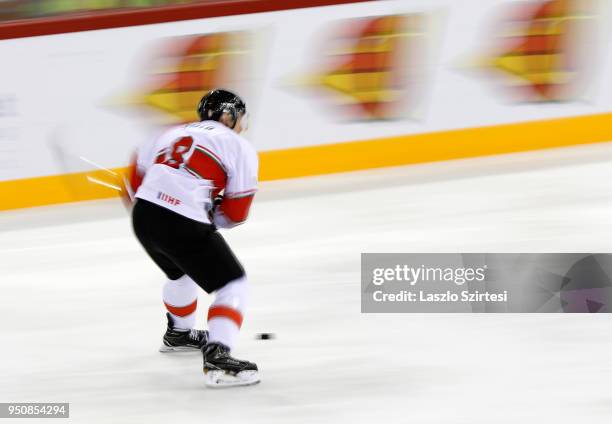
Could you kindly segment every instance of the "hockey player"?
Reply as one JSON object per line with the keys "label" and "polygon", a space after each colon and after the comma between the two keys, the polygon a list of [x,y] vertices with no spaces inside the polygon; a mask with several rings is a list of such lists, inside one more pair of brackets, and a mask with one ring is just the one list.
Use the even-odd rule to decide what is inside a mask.
{"label": "hockey player", "polygon": [[[201,121],[170,128],[155,140],[140,147],[131,168],[130,185],[135,197],[132,214],[134,232],[147,253],[169,278],[163,289],[163,300],[167,310],[168,327],[163,339],[162,351],[202,349],[207,386],[249,385],[259,382],[258,369],[254,363],[233,358],[230,354],[240,329],[248,299],[249,284],[242,266],[216,228],[229,228],[244,222],[257,189],[258,160],[256,152],[250,143],[239,135],[245,124],[246,105],[241,98],[229,91],[217,89],[204,96],[197,107]],[[197,304],[198,286],[215,297],[208,311],[208,331],[194,329]]]}

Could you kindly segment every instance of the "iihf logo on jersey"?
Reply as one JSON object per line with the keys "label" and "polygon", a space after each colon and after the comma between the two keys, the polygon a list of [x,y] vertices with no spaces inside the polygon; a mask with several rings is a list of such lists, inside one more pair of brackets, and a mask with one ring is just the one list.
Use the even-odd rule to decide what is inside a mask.
{"label": "iihf logo on jersey", "polygon": [[181,203],[180,199],[175,198],[167,194],[160,191],[157,195],[157,198],[172,205],[176,206],[181,204]]}

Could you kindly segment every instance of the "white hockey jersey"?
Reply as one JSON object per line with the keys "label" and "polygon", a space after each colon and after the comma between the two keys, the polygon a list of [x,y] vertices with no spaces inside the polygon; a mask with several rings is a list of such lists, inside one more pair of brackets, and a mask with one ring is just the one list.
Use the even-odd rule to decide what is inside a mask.
{"label": "white hockey jersey", "polygon": [[[256,151],[248,141],[221,123],[214,121],[203,121],[174,127],[168,130],[152,142],[146,143],[139,148],[132,169],[130,181],[135,197],[151,202],[194,220],[223,227],[233,226],[246,220],[253,197],[257,189],[258,159]],[[213,199],[223,191],[224,199],[212,215]]]}

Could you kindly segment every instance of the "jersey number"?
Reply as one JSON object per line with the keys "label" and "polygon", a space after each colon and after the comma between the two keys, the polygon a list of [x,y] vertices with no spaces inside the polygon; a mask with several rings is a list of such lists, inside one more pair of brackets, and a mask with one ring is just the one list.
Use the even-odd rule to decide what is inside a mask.
{"label": "jersey number", "polygon": [[164,160],[161,163],[177,169],[184,163],[184,155],[189,152],[192,146],[194,141],[192,137],[186,136],[188,137],[183,137],[174,143],[171,151],[169,156],[166,156]]}

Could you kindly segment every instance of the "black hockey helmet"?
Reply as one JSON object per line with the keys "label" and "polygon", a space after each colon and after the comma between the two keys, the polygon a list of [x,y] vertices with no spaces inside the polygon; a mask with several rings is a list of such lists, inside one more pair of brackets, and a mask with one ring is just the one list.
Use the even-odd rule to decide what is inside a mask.
{"label": "black hockey helmet", "polygon": [[246,104],[239,96],[225,89],[214,89],[208,93],[201,99],[197,110],[201,121],[208,120],[218,121],[224,113],[229,113],[233,119],[232,129],[234,128],[240,115],[246,113]]}

